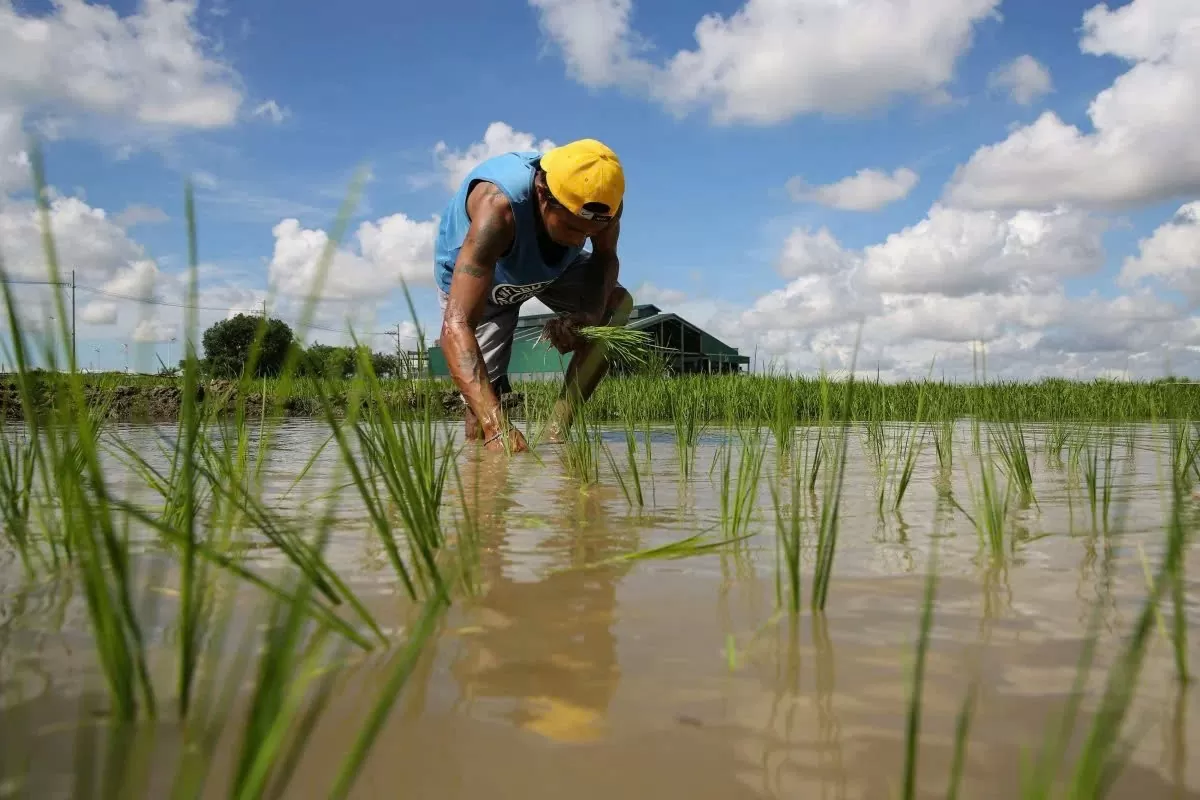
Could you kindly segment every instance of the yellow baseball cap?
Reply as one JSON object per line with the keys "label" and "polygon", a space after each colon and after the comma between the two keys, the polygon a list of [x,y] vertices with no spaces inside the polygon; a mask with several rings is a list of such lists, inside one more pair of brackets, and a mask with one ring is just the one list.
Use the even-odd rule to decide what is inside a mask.
{"label": "yellow baseball cap", "polygon": [[606,221],[615,215],[621,204],[625,187],[623,168],[615,153],[609,147],[594,139],[582,139],[551,149],[542,155],[540,161],[548,187],[555,200],[579,217],[599,221]]}

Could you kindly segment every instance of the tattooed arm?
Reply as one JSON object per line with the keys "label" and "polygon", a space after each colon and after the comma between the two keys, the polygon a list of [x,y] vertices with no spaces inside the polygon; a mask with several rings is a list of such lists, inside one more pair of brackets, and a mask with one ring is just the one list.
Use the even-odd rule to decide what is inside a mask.
{"label": "tattooed arm", "polygon": [[492,183],[480,182],[471,191],[466,202],[471,224],[456,260],[441,332],[441,343],[451,375],[482,427],[485,440],[500,431],[501,417],[499,400],[489,382],[482,354],[475,336],[475,328],[482,316],[491,287],[496,262],[512,245],[515,227],[512,211],[505,195]]}

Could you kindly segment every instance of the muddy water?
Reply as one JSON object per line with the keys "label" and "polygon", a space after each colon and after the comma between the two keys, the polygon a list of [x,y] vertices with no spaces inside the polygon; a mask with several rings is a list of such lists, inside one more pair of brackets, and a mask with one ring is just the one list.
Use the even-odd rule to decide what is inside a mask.
{"label": "muddy water", "polygon": [[[774,515],[769,484],[777,469],[773,449],[764,461],[747,543],[736,549],[676,560],[620,560],[621,556],[720,528],[720,478],[711,466],[724,435],[718,431],[702,439],[691,479],[681,480],[671,435],[661,430],[652,437],[653,468],[643,471],[644,508],[631,508],[605,465],[601,484],[581,491],[550,446],[512,460],[471,450],[462,456],[466,492],[477,496],[482,540],[480,593],[458,603],[387,721],[356,785],[356,797],[458,798],[767,797],[869,798],[898,796],[902,778],[910,667],[930,554],[937,543],[939,580],[921,715],[918,785],[923,796],[946,796],[956,720],[971,684],[978,687],[960,797],[1018,797],[1021,760],[1035,755],[1068,697],[1088,620],[1099,607],[1100,643],[1077,730],[1085,734],[1111,664],[1140,609],[1147,587],[1142,558],[1157,565],[1164,544],[1166,441],[1148,427],[1117,432],[1109,536],[1097,532],[1083,482],[1041,452],[1042,430],[1032,429],[1035,501],[1015,510],[1016,549],[1004,569],[989,568],[972,524],[946,493],[969,512],[979,473],[966,426],[959,429],[952,474],[943,476],[928,437],[900,511],[879,512],[877,472],[856,430],[845,476],[841,529],[826,613],[808,613],[813,541],[805,541],[804,613],[795,618],[776,613]],[[54,728],[74,706],[89,665],[80,650],[86,618],[80,597],[65,602],[5,581],[3,674],[41,688],[29,714],[38,797],[69,796],[70,737]],[[1172,650],[1155,630],[1126,729],[1136,744],[1110,797],[1200,797],[1198,693],[1179,691]],[[380,663],[368,659],[344,673],[286,797],[323,797],[386,674]],[[346,494],[330,559],[385,625],[397,624],[398,589],[382,550],[364,531],[362,512]],[[319,425],[287,423],[267,475],[267,497],[300,515],[313,512],[305,503],[334,484],[333,452],[321,456],[300,487],[291,488],[297,472],[326,435]],[[1186,595],[1189,625],[1200,617],[1194,580]],[[161,431],[132,427],[124,432],[147,443]],[[1200,576],[1200,554],[1189,549],[1187,574]],[[605,434],[616,455],[623,455],[623,434]],[[1193,627],[1189,661],[1200,662]],[[218,776],[229,768],[224,756],[213,765]]]}

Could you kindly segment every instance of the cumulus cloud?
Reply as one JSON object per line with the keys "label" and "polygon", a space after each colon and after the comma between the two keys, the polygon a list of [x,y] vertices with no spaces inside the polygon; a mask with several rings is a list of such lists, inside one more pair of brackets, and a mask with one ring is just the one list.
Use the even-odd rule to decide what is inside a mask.
{"label": "cumulus cloud", "polygon": [[857,173],[830,184],[819,186],[809,186],[799,177],[790,179],[786,187],[794,200],[815,202],[822,205],[842,210],[861,211],[874,211],[905,198],[919,182],[919,176],[915,171],[904,167],[894,170],[891,174],[875,169],[861,169]]}
{"label": "cumulus cloud", "polygon": [[[92,207],[77,197],[56,196],[51,199],[49,217],[60,269],[76,269],[78,282],[99,285],[111,279],[121,271],[146,258],[145,250],[135,241],[101,209]],[[14,278],[42,280],[49,278],[49,267],[43,247],[41,224],[33,202],[9,203],[0,213],[0,252],[4,257],[6,270]]]}
{"label": "cumulus cloud", "polygon": [[132,333],[133,342],[144,343],[159,343],[168,342],[178,337],[178,329],[173,325],[164,323],[156,319],[142,319],[137,325]]}
{"label": "cumulus cloud", "polygon": [[1049,69],[1027,53],[989,74],[989,88],[1006,91],[1014,102],[1023,105],[1028,105],[1053,90]]}
{"label": "cumulus cloud", "polygon": [[206,50],[203,38],[193,25],[196,0],[143,0],[138,10],[123,17],[108,6],[76,0],[56,0],[48,13],[21,12],[10,2],[0,2],[0,195],[26,187],[29,177],[25,141],[26,129],[35,129],[48,138],[90,135],[100,127],[81,123],[85,119],[97,119],[130,133],[138,131],[160,135],[179,129],[215,129],[233,124],[242,102],[241,82],[233,69]]}
{"label": "cumulus cloud", "polygon": [[977,208],[1047,208],[1062,203],[1101,209],[1124,209],[1200,192],[1200,150],[1195,145],[1195,131],[1200,129],[1200,4],[1187,0],[1135,0],[1115,10],[1099,4],[1084,13],[1081,47],[1086,54],[1118,57],[1132,66],[1092,100],[1087,112],[1093,129],[1087,133],[1048,110],[1032,123],[1013,132],[1004,141],[980,148],[955,174],[944,195],[951,204]]}
{"label": "cumulus cloud", "polygon": [[705,14],[694,27],[695,49],[680,50],[660,65],[643,57],[649,44],[632,29],[633,0],[528,0],[538,13],[542,30],[560,48],[570,76],[590,87],[620,86],[644,93],[679,114],[707,106],[714,122],[772,124],[806,113],[860,113],[904,95],[943,101],[959,57],[970,47],[975,26],[994,15],[1000,0],[860,0],[850,3],[821,0],[747,0],[733,15]]}
{"label": "cumulus cloud", "polygon": [[[433,246],[439,219],[435,216],[429,221],[413,220],[400,212],[373,222],[362,222],[356,233],[357,249],[339,247],[326,271],[321,290],[322,299],[345,301],[376,299],[398,288],[402,280],[410,285],[431,285],[433,281]],[[278,290],[293,297],[306,297],[315,287],[319,273],[320,261],[329,240],[325,231],[303,228],[297,219],[289,218],[278,223],[272,230],[275,239],[274,252],[268,267],[269,279]]]}
{"label": "cumulus cloud", "polygon": [[1151,235],[1139,241],[1138,254],[1125,258],[1118,281],[1126,287],[1151,279],[1155,279],[1185,295],[1193,305],[1200,304],[1200,200],[1182,206],[1171,220],[1158,227]]}
{"label": "cumulus cloud", "polygon": [[202,37],[192,25],[196,0],[144,0],[138,12],[122,17],[111,7],[75,0],[57,0],[52,15],[24,15],[7,2],[0,9],[0,95],[11,107],[61,101],[67,108],[124,116],[145,124],[198,128],[218,128],[232,123],[243,98],[233,69],[204,52]]}
{"label": "cumulus cloud", "polygon": [[513,151],[535,151],[544,152],[556,146],[554,142],[548,139],[537,140],[533,134],[517,131],[506,123],[497,121],[489,124],[481,141],[472,144],[462,151],[455,150],[443,141],[439,141],[434,148],[434,155],[442,171],[442,179],[447,189],[456,190],[469,172],[480,163],[494,156]]}
{"label": "cumulus cloud", "polygon": [[83,322],[96,325],[112,325],[118,322],[118,308],[116,304],[111,302],[94,301],[87,304],[81,309],[79,317]]}
{"label": "cumulus cloud", "polygon": [[[862,338],[857,355],[857,368],[889,378],[924,376],[936,358],[938,374],[968,380],[974,376],[980,347],[986,351],[988,374],[1025,378],[1048,376],[1089,377],[1115,371],[1144,376],[1161,375],[1168,361],[1175,367],[1200,366],[1200,357],[1189,348],[1200,346],[1200,326],[1187,308],[1140,287],[1117,297],[1074,296],[1066,291],[1064,280],[1097,271],[1104,263],[1103,222],[1079,210],[998,212],[963,210],[934,205],[923,220],[862,249],[844,248],[827,229],[795,229],[782,244],[777,268],[788,284],[766,293],[738,313],[725,313],[711,320],[713,333],[744,348],[757,347],[761,362],[802,370],[849,368],[861,323]],[[1186,263],[1192,220],[1184,212],[1143,244],[1143,255],[1171,254],[1152,263]],[[1131,284],[1143,268],[1127,263]]]}

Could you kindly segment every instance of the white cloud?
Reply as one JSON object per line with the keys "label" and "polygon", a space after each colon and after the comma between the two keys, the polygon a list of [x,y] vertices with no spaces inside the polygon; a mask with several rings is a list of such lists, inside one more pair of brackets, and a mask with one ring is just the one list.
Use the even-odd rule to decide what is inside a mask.
{"label": "white cloud", "polygon": [[993,16],[1000,0],[858,0],[852,3],[823,0],[749,0],[733,15],[707,14],[694,26],[695,49],[679,51],[661,66],[641,57],[648,44],[632,30],[632,0],[529,0],[539,13],[542,30],[560,47],[570,76],[590,87],[620,86],[644,92],[679,114],[706,105],[716,122],[776,123],[804,113],[857,113],[886,104],[899,96],[916,95],[937,102],[944,101],[958,58],[969,48],[976,23]]}
{"label": "white cloud", "polygon": [[[71,268],[76,270],[78,282],[94,286],[110,280],[121,270],[147,258],[143,248],[110,219],[103,209],[92,207],[76,197],[55,196],[50,202],[50,229],[53,235],[60,273],[68,279]],[[42,241],[42,232],[38,213],[33,203],[10,203],[0,213],[0,253],[4,256],[6,269],[12,277],[27,279],[48,279],[49,268]]]}
{"label": "white cloud", "polygon": [[[1167,363],[1181,372],[1200,368],[1200,320],[1185,307],[1141,287],[1115,297],[1069,295],[1064,280],[1096,271],[1104,262],[1102,222],[1078,210],[999,212],[955,209],[934,205],[923,220],[863,249],[845,249],[827,229],[793,231],[782,245],[777,268],[789,283],[758,298],[749,308],[713,317],[709,330],[747,353],[756,346],[759,362],[805,370],[849,368],[859,324],[863,337],[858,354],[858,368],[873,375],[877,366],[885,379],[924,376],[936,357],[936,374],[968,380],[973,378],[973,347],[986,348],[988,374],[1027,379],[1048,376],[1088,377],[1113,371],[1142,376],[1161,375]],[[1150,273],[1176,275],[1174,264],[1200,263],[1200,250],[1194,250],[1196,222],[1187,208],[1143,244],[1142,258],[1155,265]],[[1141,263],[1126,262],[1131,284],[1146,271]]]}
{"label": "white cloud", "polygon": [[1129,70],[1093,99],[1088,111],[1093,130],[1087,133],[1047,110],[1033,123],[1014,131],[1002,142],[980,148],[956,173],[945,191],[948,203],[977,208],[1050,207],[1063,202],[1091,208],[1121,209],[1200,192],[1200,151],[1195,144],[1195,132],[1200,129],[1200,5],[1192,0],[1134,0],[1114,11],[1098,4],[1084,14],[1081,50],[1094,56],[1112,55],[1133,63]]}
{"label": "white cloud", "polygon": [[856,265],[858,259],[854,254],[844,250],[828,228],[823,227],[814,233],[807,229],[799,228],[793,230],[785,240],[777,266],[779,273],[785,277],[792,278],[812,274],[828,274],[848,271]]}
{"label": "white cloud", "polygon": [[29,158],[25,151],[25,137],[22,128],[22,116],[17,110],[0,106],[0,197],[11,191],[24,187],[29,182]]}
{"label": "white cloud", "polygon": [[[142,319],[137,325],[130,336],[134,342],[143,343],[158,343],[169,342],[173,337],[178,338],[178,328],[174,325],[164,323],[156,319]],[[177,351],[181,356],[183,351]]]}
{"label": "white cloud", "polygon": [[1049,69],[1028,54],[1023,54],[1004,66],[990,73],[988,83],[990,88],[1007,91],[1014,102],[1023,105],[1028,105],[1053,90]]}
{"label": "white cloud", "polygon": [[127,207],[113,217],[113,221],[124,228],[128,228],[144,224],[155,224],[169,221],[169,216],[161,209],[153,206],[134,204]]}
{"label": "white cloud", "polygon": [[[388,293],[398,288],[402,279],[410,285],[431,285],[433,281],[433,248],[438,222],[437,216],[428,221],[417,221],[400,213],[372,222],[363,222],[356,232],[357,251],[343,247],[337,249],[326,271],[321,290],[321,298],[335,301],[380,300]],[[323,230],[304,229],[296,219],[289,217],[274,227],[275,247],[268,269],[270,281],[280,292],[293,297],[306,297],[315,287],[321,259],[329,238]]]}
{"label": "white cloud", "polygon": [[1192,304],[1200,304],[1200,201],[1183,205],[1171,220],[1158,227],[1150,236],[1139,240],[1139,255],[1126,257],[1118,281],[1125,286],[1132,286],[1148,279],[1159,279],[1169,288],[1182,292]]}
{"label": "white cloud", "polygon": [[82,322],[97,325],[112,325],[118,322],[118,307],[114,302],[94,301],[84,306],[80,311],[79,318]]}
{"label": "white cloud", "polygon": [[[138,10],[123,17],[106,5],[75,0],[56,0],[48,14],[19,12],[9,0],[0,0],[0,196],[29,185],[25,132],[27,127],[52,140],[68,136],[102,138],[160,137],[177,129],[214,129],[234,124],[243,99],[239,80],[233,69],[206,51],[206,42],[193,25],[196,0],[143,0]],[[133,152],[128,141],[114,145],[118,154]]]}
{"label": "white cloud", "polygon": [[273,99],[269,99],[255,107],[252,113],[253,117],[266,119],[275,124],[280,124],[291,115],[290,110],[282,107]]}
{"label": "white cloud", "polygon": [[905,198],[919,182],[919,176],[915,171],[904,167],[894,170],[891,174],[875,169],[861,169],[855,175],[849,176],[831,184],[809,187],[799,176],[788,181],[787,187],[792,199],[799,201],[806,200],[837,209],[857,211],[874,211]]}
{"label": "white cloud", "polygon": [[0,9],[0,98],[10,107],[59,102],[71,110],[84,110],[127,117],[147,125],[198,128],[224,127],[234,122],[242,97],[233,69],[204,52],[202,37],[192,25],[196,0],[144,0],[138,12],[122,17],[111,7],[74,0],[56,0],[54,13],[46,16],[23,15],[6,2]]}
{"label": "white cloud", "polygon": [[960,296],[977,292],[1046,291],[1063,278],[1089,274],[1103,265],[1102,223],[1082,212],[1062,210],[1050,212],[1022,211],[1009,215],[988,211],[965,211],[935,205],[924,220],[865,250],[862,273],[865,283],[884,292],[926,292]]}
{"label": "white cloud", "polygon": [[539,142],[533,134],[517,131],[506,123],[497,121],[489,124],[481,141],[473,143],[464,151],[453,150],[443,141],[439,141],[434,148],[434,154],[443,173],[444,186],[453,191],[457,189],[467,174],[479,164],[491,157],[512,151],[535,151],[544,152],[556,146],[552,140],[543,139]]}

